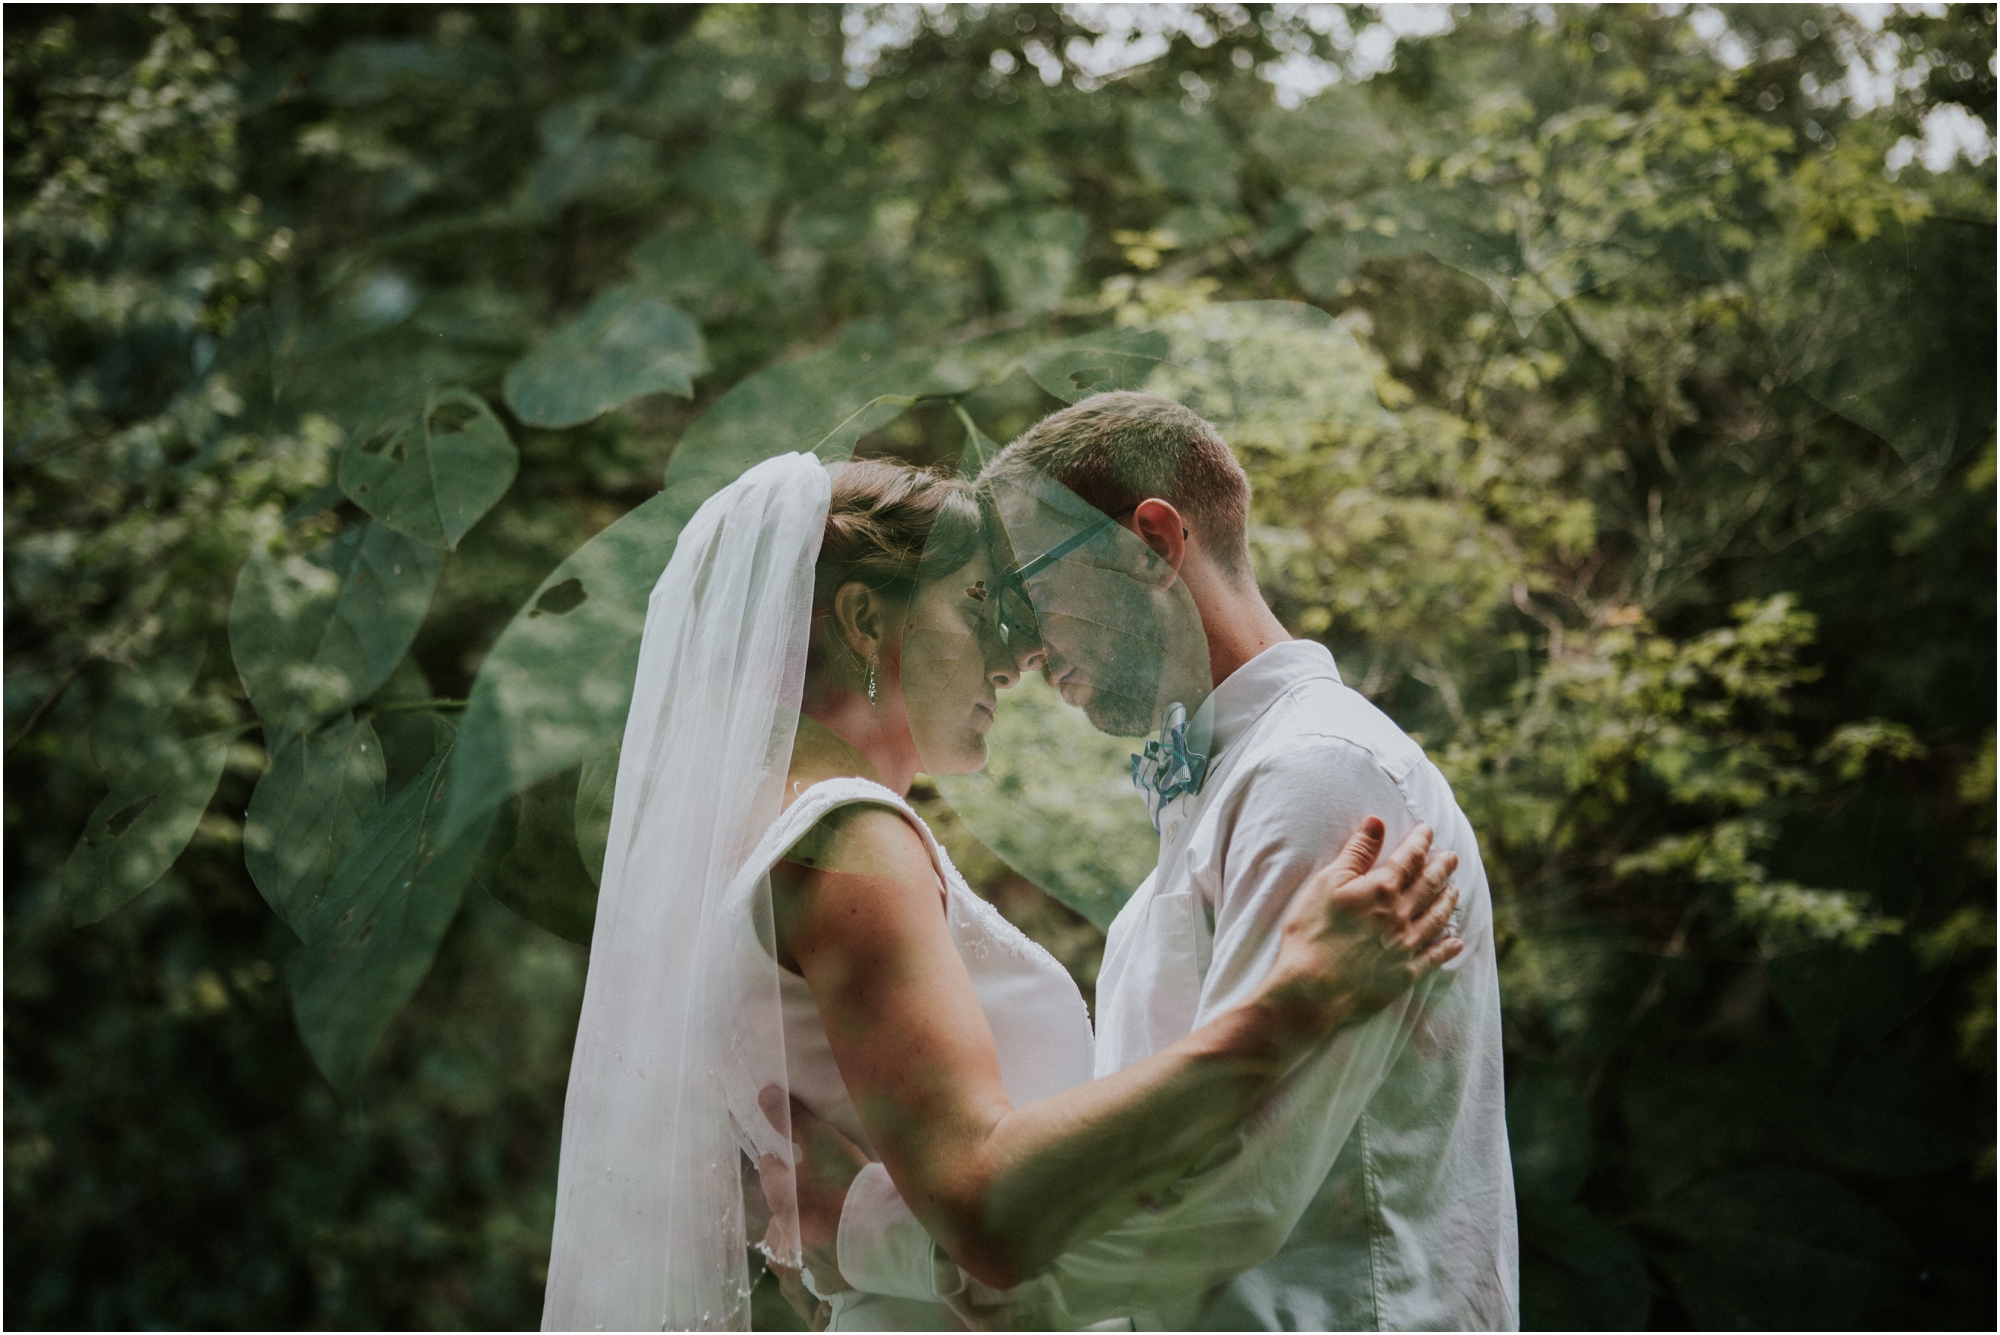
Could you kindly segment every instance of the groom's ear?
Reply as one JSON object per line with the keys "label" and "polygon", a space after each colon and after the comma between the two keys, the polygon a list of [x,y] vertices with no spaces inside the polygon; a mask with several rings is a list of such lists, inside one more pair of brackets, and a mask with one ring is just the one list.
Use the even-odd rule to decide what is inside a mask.
{"label": "groom's ear", "polygon": [[1187,553],[1188,530],[1182,517],[1174,506],[1162,499],[1150,498],[1141,502],[1132,512],[1133,531],[1149,549],[1146,571],[1154,587],[1163,589],[1170,586],[1178,576]]}

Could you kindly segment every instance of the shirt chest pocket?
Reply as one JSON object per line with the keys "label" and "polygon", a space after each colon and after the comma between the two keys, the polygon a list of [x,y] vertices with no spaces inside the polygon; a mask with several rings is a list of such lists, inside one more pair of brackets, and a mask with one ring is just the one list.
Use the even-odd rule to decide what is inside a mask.
{"label": "shirt chest pocket", "polygon": [[1132,995],[1145,998],[1149,1051],[1155,1051],[1191,1033],[1199,1004],[1201,985],[1201,938],[1195,915],[1202,911],[1197,896],[1190,891],[1154,895],[1147,904],[1141,948],[1134,951]]}

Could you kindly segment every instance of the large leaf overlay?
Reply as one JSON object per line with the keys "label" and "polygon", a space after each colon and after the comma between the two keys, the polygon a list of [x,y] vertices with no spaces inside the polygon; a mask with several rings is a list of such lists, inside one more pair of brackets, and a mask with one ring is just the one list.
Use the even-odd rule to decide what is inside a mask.
{"label": "large leaf overlay", "polygon": [[1150,329],[1110,330],[1058,342],[1025,355],[1020,362],[1030,377],[1051,395],[1070,403],[1099,392],[1141,389],[1170,353],[1166,335]]}
{"label": "large leaf overlay", "polygon": [[72,921],[80,926],[100,920],[155,884],[185,850],[220,780],[229,744],[244,731],[239,728],[219,731],[155,750],[132,772],[119,779],[91,813],[63,871],[60,896]]}
{"label": "large leaf overlay", "polygon": [[626,285],[601,293],[578,319],[558,330],[508,371],[505,381],[506,402],[524,422],[545,428],[579,425],[634,398],[651,393],[692,394],[692,378],[708,368],[698,325],[692,319],[642,286]]}
{"label": "large leaf overlay", "polygon": [[1524,1199],[1561,1203],[1574,1199],[1589,1173],[1592,1156],[1592,1139],[1587,1106],[1575,1084],[1561,1068],[1538,1063],[1527,1067],[1517,1076],[1507,1098],[1507,1121],[1517,1194]]}
{"label": "large leaf overlay", "polygon": [[1902,1286],[1908,1251],[1892,1224],[1869,1203],[1831,1179],[1793,1171],[1754,1171],[1723,1175],[1700,1184],[1647,1214],[1645,1222],[1682,1240],[1683,1246],[1658,1256],[1696,1329],[1853,1329],[1863,1325],[1868,1314],[1893,1302]]}
{"label": "large leaf overlay", "polygon": [[[1030,674],[1006,694],[988,736],[989,763],[974,775],[935,776],[938,790],[980,841],[1027,879],[1104,930],[1155,864],[1159,839],[1129,776],[1129,756],[1136,743],[1099,733],[1080,711],[1065,704],[1040,674]],[[1048,764],[1051,755],[1064,758],[1060,767]]]}
{"label": "large leaf overlay", "polygon": [[444,720],[434,720],[438,745],[431,761],[352,838],[318,903],[301,920],[305,942],[287,966],[296,1022],[316,1064],[345,1099],[354,1098],[368,1060],[391,1020],[416,990],[462,900],[463,889],[492,822],[487,812],[450,837],[440,828],[453,781],[454,731]]}
{"label": "large leaf overlay", "polygon": [[1522,1328],[1526,1330],[1643,1330],[1650,1299],[1650,1286],[1638,1246],[1627,1232],[1579,1207],[1523,1202],[1520,1218]]}
{"label": "large leaf overlay", "polygon": [[480,668],[462,724],[461,763],[464,777],[454,796],[450,822],[454,830],[550,775],[577,764],[621,737],[650,592],[669,560],[678,534],[700,504],[756,462],[792,450],[816,451],[829,460],[844,458],[861,435],[891,420],[919,396],[964,393],[1004,365],[985,347],[898,355],[876,330],[859,330],[820,352],[772,367],[732,387],[684,436],[669,463],[665,490],[609,526],[556,569],[506,628]]}
{"label": "large leaf overlay", "polygon": [[1011,305],[1028,312],[1045,312],[1059,305],[1073,282],[1088,233],[1088,224],[1083,215],[1071,209],[1053,209],[1010,215],[994,220],[982,239],[983,251]]}
{"label": "large leaf overlay", "polygon": [[428,545],[451,549],[506,491],[518,469],[518,454],[503,425],[481,399],[461,388],[433,392],[421,413],[396,420],[371,435],[354,440],[343,450],[339,464],[339,484],[347,496],[385,525]]}
{"label": "large leaf overlay", "polygon": [[386,681],[407,650],[425,614],[443,562],[442,552],[375,522],[346,530],[304,556],[278,557],[262,551],[252,554],[241,572],[229,611],[229,635],[234,661],[276,752],[302,730],[364,700]]}
{"label": "large leaf overlay", "polygon": [[587,866],[579,848],[574,814],[578,803],[579,770],[572,768],[545,779],[503,803],[496,828],[474,873],[489,894],[537,925],[568,940],[588,946],[595,920],[597,877]]}
{"label": "large leaf overlay", "polygon": [[603,865],[607,849],[615,782],[622,745],[615,743],[585,759],[579,772],[573,816],[574,838],[582,861],[593,886],[600,884]]}
{"label": "large leaf overlay", "polygon": [[252,795],[244,823],[245,861],[255,884],[276,913],[300,936],[313,918],[339,861],[382,807],[386,779],[385,750],[369,722],[349,714],[293,737],[271,760]]}
{"label": "large leaf overlay", "polygon": [[[1991,226],[1935,217],[1868,242],[1814,252],[1771,265],[1760,286],[1789,300],[1773,301],[1774,308],[1791,313],[1776,332],[1801,387],[1821,404],[1884,438],[1909,463],[1940,464],[1984,443],[1994,430],[1995,334],[1990,310],[1995,277]],[[1926,318],[1889,333],[1880,313],[1890,309],[1922,310]],[[1931,367],[1952,367],[1950,375],[1921,373]]]}
{"label": "large leaf overlay", "polygon": [[679,492],[667,491],[653,497],[606,528],[553,571],[489,652],[473,685],[459,741],[463,779],[454,792],[451,827],[464,828],[515,793],[574,763],[622,731],[650,591],[671,556],[674,542],[693,508]]}

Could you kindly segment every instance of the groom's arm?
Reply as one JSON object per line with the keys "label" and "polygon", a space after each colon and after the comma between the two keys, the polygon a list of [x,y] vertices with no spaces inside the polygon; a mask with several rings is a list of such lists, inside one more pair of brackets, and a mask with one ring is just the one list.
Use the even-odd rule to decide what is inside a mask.
{"label": "groom's arm", "polygon": [[[1042,1276],[1012,1293],[1017,1300],[1049,1304],[1065,1323],[1167,1306],[1196,1296],[1275,1255],[1316,1195],[1366,1105],[1402,1051],[1435,982],[1433,977],[1373,1018],[1344,1028],[1285,1081],[1268,1101],[1144,1211],[1066,1253]],[[1221,813],[1225,836],[1192,870],[1214,912],[1215,944],[1202,988],[1197,1026],[1243,998],[1275,958],[1278,922],[1290,897],[1366,815],[1382,816],[1394,843],[1419,819],[1402,787],[1409,767],[1394,772],[1366,749],[1335,737],[1311,737],[1265,763],[1232,793],[1234,810]],[[945,1299],[961,1281],[894,1198],[861,1182],[841,1218],[840,1267],[856,1287],[914,1297]]]}

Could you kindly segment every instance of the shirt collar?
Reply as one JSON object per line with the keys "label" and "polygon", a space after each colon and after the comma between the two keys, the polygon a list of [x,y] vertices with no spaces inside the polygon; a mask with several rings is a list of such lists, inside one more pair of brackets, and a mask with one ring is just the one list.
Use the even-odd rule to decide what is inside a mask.
{"label": "shirt collar", "polygon": [[1271,646],[1232,673],[1210,693],[1189,721],[1190,748],[1202,750],[1209,758],[1210,767],[1289,688],[1303,678],[1328,675],[1338,682],[1338,668],[1329,649],[1311,640],[1290,640]]}

